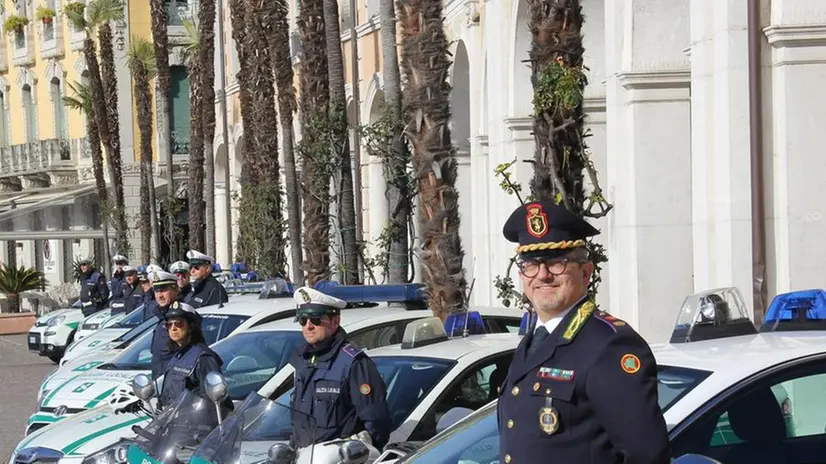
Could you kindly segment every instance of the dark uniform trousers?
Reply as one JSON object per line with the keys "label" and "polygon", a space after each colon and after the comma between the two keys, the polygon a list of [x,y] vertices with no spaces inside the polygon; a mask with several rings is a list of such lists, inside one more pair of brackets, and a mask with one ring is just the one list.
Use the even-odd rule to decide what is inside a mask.
{"label": "dark uniform trousers", "polygon": [[188,346],[177,352],[171,359],[165,372],[160,400],[162,405],[167,406],[173,403],[183,391],[187,390],[206,398],[201,385],[207,374],[214,371],[220,373],[222,361],[219,356],[202,343]]}
{"label": "dark uniform trousers", "polygon": [[571,309],[558,326],[528,355],[528,347],[534,339],[533,331],[526,335],[517,348],[506,379],[501,387],[497,413],[499,422],[501,463],[506,464],[538,463],[543,462],[589,464],[666,464],[670,462],[667,429],[658,401],[657,386],[657,367],[650,349],[643,339],[624,322],[596,309],[592,301],[585,299]]}
{"label": "dark uniform trousers", "polygon": [[109,289],[103,276],[99,271],[93,271],[86,274],[81,278],[83,284],[80,290],[81,309],[85,318],[105,308],[109,298]]}
{"label": "dark uniform trousers", "polygon": [[365,430],[370,434],[374,446],[381,449],[389,439],[390,415],[385,396],[385,386],[375,366],[359,347],[345,340],[341,328],[329,348],[321,353],[306,358],[307,353],[297,353],[290,362],[295,368],[295,387],[290,406],[303,414],[293,414],[293,444],[299,448],[335,439],[348,437]]}
{"label": "dark uniform trousers", "polygon": [[216,305],[220,303],[226,303],[228,300],[228,295],[223,287],[214,276],[210,275],[208,277],[195,283],[191,290],[186,296],[183,301],[188,304],[197,309],[205,306]]}

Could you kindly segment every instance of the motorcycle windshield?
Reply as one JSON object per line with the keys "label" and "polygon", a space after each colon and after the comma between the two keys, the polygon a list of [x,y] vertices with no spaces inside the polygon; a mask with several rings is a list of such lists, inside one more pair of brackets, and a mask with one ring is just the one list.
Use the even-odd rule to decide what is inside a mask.
{"label": "motorcycle windshield", "polygon": [[289,395],[285,395],[275,402],[263,397],[256,392],[251,392],[235,413],[205,438],[192,457],[191,464],[212,464],[266,461],[268,448],[275,442],[290,442],[292,434],[292,419],[299,418],[309,425],[310,432],[314,433],[315,422],[312,417],[288,407]]}
{"label": "motorcycle windshield", "polygon": [[187,463],[200,442],[209,435],[218,424],[218,418],[215,404],[189,391],[185,391],[174,403],[140,431],[128,451],[128,462],[136,464],[170,464]]}

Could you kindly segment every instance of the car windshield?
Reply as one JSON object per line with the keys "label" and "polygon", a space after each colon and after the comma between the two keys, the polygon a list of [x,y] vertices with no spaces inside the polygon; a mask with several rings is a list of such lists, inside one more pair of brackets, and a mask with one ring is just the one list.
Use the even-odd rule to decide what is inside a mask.
{"label": "car windshield", "polygon": [[119,321],[111,326],[114,328],[133,328],[139,326],[143,321],[143,304],[136,309],[129,313]]}
{"label": "car windshield", "polygon": [[158,320],[156,317],[152,317],[138,325],[116,339],[115,342],[124,342],[118,347],[122,349],[127,347],[143,334],[147,331],[152,329],[157,324]]}
{"label": "car windshield", "polygon": [[378,370],[384,381],[387,388],[387,401],[392,417],[392,430],[398,428],[417,405],[457,362],[448,360],[422,357],[384,356],[378,356],[373,358]]}
{"label": "car windshield", "polygon": [[[499,458],[499,434],[496,410],[496,400],[456,424],[426,443],[412,455],[400,462],[411,463],[456,464],[466,462],[485,463],[496,462]],[[658,370],[658,394],[660,406],[664,413],[681,398],[711,374],[711,372],[664,365],[659,365]]]}
{"label": "car windshield", "polygon": [[228,382],[230,398],[234,400],[242,400],[247,397],[250,392],[259,390],[273,375],[286,365],[298,345],[304,341],[300,331],[256,331],[240,333],[219,342],[213,348],[223,361],[223,372]]}
{"label": "car windshield", "polygon": [[249,318],[250,316],[218,314],[202,314],[203,320],[201,326],[206,345],[210,345],[226,337],[230,334]]}

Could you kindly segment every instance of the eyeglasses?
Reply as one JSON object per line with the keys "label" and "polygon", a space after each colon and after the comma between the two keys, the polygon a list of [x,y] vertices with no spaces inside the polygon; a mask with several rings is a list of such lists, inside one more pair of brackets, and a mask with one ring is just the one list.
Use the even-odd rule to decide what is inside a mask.
{"label": "eyeglasses", "polygon": [[174,320],[172,321],[166,321],[165,325],[167,329],[172,328],[173,326],[177,328],[184,328],[186,323],[182,320]]}
{"label": "eyeglasses", "polygon": [[319,326],[323,323],[324,316],[313,316],[301,315],[297,317],[297,321],[300,326],[304,327],[308,321],[314,326]]}
{"label": "eyeglasses", "polygon": [[555,276],[561,275],[566,269],[569,262],[581,263],[584,261],[567,258],[563,258],[561,259],[533,259],[520,261],[516,263],[523,276],[530,278],[537,276],[542,265],[544,265],[548,273]]}

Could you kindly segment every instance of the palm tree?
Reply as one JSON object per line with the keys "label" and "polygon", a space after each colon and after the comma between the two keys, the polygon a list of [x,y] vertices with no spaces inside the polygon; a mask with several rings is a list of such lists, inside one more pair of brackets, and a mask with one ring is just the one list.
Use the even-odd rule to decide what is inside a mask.
{"label": "palm tree", "polygon": [[[109,199],[104,173],[103,162],[103,153],[99,130],[94,115],[92,91],[90,87],[76,82],[75,84],[67,83],[75,96],[65,96],[63,100],[67,107],[81,112],[86,119],[87,141],[90,151],[94,178],[101,210],[107,211]],[[105,259],[110,260],[110,253],[108,240],[103,240]],[[107,236],[108,224],[104,217],[101,224],[105,234]]]}
{"label": "palm tree", "polygon": [[342,275],[345,284],[356,284],[360,282],[358,262],[359,251],[356,236],[356,228],[352,164],[350,153],[348,124],[346,110],[345,81],[338,6],[338,0],[323,0],[326,46],[328,57],[328,74],[330,90],[330,133],[332,155],[340,164],[340,183],[338,204],[344,259],[344,265]]}
{"label": "palm tree", "polygon": [[200,0],[199,19],[200,41],[205,45],[199,48],[199,54],[202,89],[202,100],[203,108],[201,117],[202,133],[204,148],[204,188],[203,195],[205,206],[205,238],[207,254],[214,257],[216,248],[215,233],[214,150],[213,143],[216,123],[215,94],[215,84],[214,49],[215,37],[214,28],[216,20],[216,0]]}
{"label": "palm tree", "polygon": [[[77,30],[85,30],[83,53],[86,60],[89,73],[89,80],[90,98],[93,117],[100,141],[106,149],[105,153],[110,179],[113,183],[118,179],[113,162],[111,161],[112,143],[112,138],[107,116],[105,97],[93,36],[94,30],[94,23],[86,19],[83,10],[64,8],[64,12],[70,24]],[[103,217],[103,222],[108,224],[112,217],[120,219],[119,209],[124,209],[117,202],[117,195],[114,191],[111,196],[115,199],[114,203],[101,199],[101,213]],[[118,236],[117,243],[125,243],[126,226],[117,219],[115,226]],[[97,16],[91,10],[88,17],[93,18]],[[94,0],[89,6],[90,11],[96,4]]]}
{"label": "palm tree", "polygon": [[429,305],[434,314],[443,319],[448,314],[462,310],[465,305],[465,291],[467,284],[463,267],[463,253],[459,232],[458,193],[456,189],[457,164],[449,126],[450,112],[449,99],[450,87],[446,80],[450,64],[448,57],[448,44],[444,31],[441,0],[400,0],[398,4],[402,34],[402,69],[405,77],[404,108],[406,133],[413,149],[413,170],[418,183],[419,203],[418,230],[421,235],[420,258],[429,295]]}
{"label": "palm tree", "polygon": [[276,81],[284,162],[288,228],[291,257],[292,281],[297,287],[303,285],[304,277],[302,269],[302,250],[300,204],[294,149],[293,115],[297,105],[295,94],[293,70],[289,35],[288,6],[285,0],[274,0],[264,3],[268,10],[262,17],[271,53],[271,63]]}
{"label": "palm tree", "polygon": [[116,247],[120,253],[128,252],[129,244],[126,233],[127,229],[125,210],[122,170],[117,78],[113,46],[113,36],[111,22],[123,22],[125,18],[122,0],[93,0],[87,9],[89,23],[92,28],[97,28],[100,51],[100,69],[106,108],[106,118],[108,122],[110,134],[109,150],[107,160],[110,165],[111,180],[115,195],[117,233],[116,242]]}
{"label": "palm tree", "polygon": [[381,51],[382,49],[384,93],[386,103],[384,116],[388,127],[387,156],[383,157],[384,170],[386,185],[386,195],[389,203],[390,239],[388,254],[388,278],[390,283],[404,283],[408,281],[409,271],[408,248],[408,224],[412,211],[410,182],[407,173],[410,155],[403,132],[401,82],[397,46],[395,0],[380,0]]}
{"label": "palm tree", "polygon": [[6,296],[8,303],[8,313],[20,313],[20,295],[27,291],[46,288],[47,282],[43,273],[34,268],[29,268],[4,265],[0,265],[0,293]]}
{"label": "palm tree", "polygon": [[[163,159],[166,164],[167,202],[174,200],[175,192],[173,174],[173,155],[171,147],[169,98],[171,90],[171,81],[168,48],[168,36],[167,32],[168,18],[165,6],[165,0],[149,0],[151,16],[151,27],[157,72],[157,89],[155,93],[156,109],[156,125],[159,138],[166,143],[159,144],[159,159]],[[167,226],[171,238],[175,227],[175,216],[167,213]],[[171,256],[179,256],[175,241],[170,238],[169,243]],[[166,208],[170,211],[175,208]]]}
{"label": "palm tree", "polygon": [[304,51],[299,70],[300,106],[300,116],[302,139],[299,149],[302,163],[303,226],[304,234],[306,284],[311,285],[330,277],[329,232],[330,180],[337,170],[330,157],[330,148],[327,142],[330,98],[323,0],[300,0],[301,7],[297,23]]}
{"label": "palm tree", "polygon": [[190,136],[188,202],[189,212],[189,249],[204,250],[204,214],[204,149],[203,126],[199,124],[203,112],[204,102],[201,62],[199,58],[201,43],[198,28],[190,21],[184,22],[187,33],[184,44],[184,53],[189,72],[190,84],[190,109],[192,122]]}
{"label": "palm tree", "polygon": [[[160,244],[160,236],[156,206],[154,178],[152,162],[153,119],[150,83],[157,73],[153,45],[142,37],[132,37],[128,55],[128,64],[133,76],[135,98],[137,103],[138,123],[140,134],[140,151],[141,159],[140,163],[141,179],[141,212],[142,262],[147,263],[152,262],[150,258],[154,258],[155,262],[159,262]],[[150,248],[153,250],[150,256]]]}

